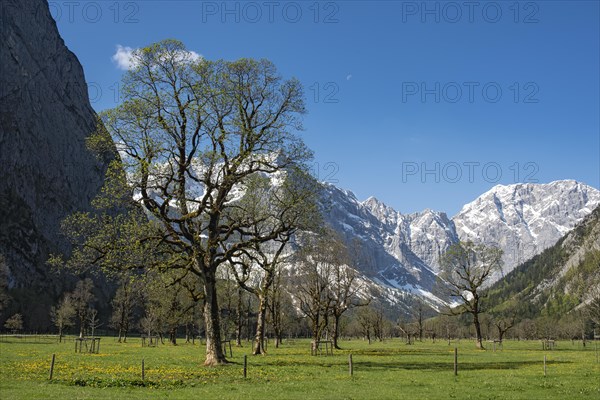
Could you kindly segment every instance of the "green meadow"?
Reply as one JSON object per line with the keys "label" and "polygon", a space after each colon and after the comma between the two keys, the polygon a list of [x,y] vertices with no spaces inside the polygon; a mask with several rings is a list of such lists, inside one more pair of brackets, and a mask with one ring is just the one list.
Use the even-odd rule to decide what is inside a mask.
{"label": "green meadow", "polygon": [[[73,338],[62,344],[50,337],[3,337],[0,343],[0,399],[237,399],[427,399],[600,399],[600,369],[593,342],[584,348],[580,342],[560,341],[554,350],[543,350],[539,341],[506,341],[503,350],[476,350],[473,342],[465,340],[455,343],[423,341],[409,346],[399,339],[368,343],[361,340],[342,341],[343,350],[335,352],[333,356],[311,356],[309,340],[298,340],[286,343],[279,348],[269,347],[267,356],[251,356],[249,342],[240,348],[234,347],[230,365],[210,368],[202,366],[204,349],[201,343],[142,347],[139,338],[130,338],[126,344],[117,343],[112,337],[103,337],[99,354],[75,353]],[[454,347],[458,347],[458,376],[453,373]],[[52,354],[56,355],[52,382],[48,378]],[[243,377],[243,355],[247,355],[247,378]],[[353,376],[349,374],[349,353],[353,359]],[[141,376],[142,358],[145,366],[145,380]],[[545,377],[543,361],[545,354],[547,359]]]}

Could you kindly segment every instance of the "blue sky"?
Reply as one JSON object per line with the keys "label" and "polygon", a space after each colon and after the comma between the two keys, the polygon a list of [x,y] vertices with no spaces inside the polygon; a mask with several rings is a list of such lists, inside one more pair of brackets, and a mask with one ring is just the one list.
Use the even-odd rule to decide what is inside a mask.
{"label": "blue sky", "polygon": [[283,76],[300,78],[305,87],[308,112],[304,120],[304,140],[315,152],[314,172],[319,178],[353,191],[361,201],[372,195],[404,213],[430,208],[456,214],[463,205],[495,185],[527,181],[548,182],[559,179],[575,179],[600,188],[600,28],[600,10],[598,1],[474,2],[348,1],[259,1],[255,2],[167,1],[49,1],[62,37],[83,65],[94,108],[99,111],[117,105],[115,95],[123,70],[111,59],[118,45],[136,48],[167,38],[176,38],[207,59],[268,58],[274,62]]}

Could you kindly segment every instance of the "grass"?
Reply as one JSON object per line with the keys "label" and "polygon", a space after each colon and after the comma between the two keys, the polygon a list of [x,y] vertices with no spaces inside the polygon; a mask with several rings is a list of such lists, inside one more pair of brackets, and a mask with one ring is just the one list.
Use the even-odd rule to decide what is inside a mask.
{"label": "grass", "polygon": [[[250,356],[248,344],[241,348],[233,348],[232,365],[213,368],[202,367],[204,348],[198,344],[163,345],[156,348],[142,348],[139,339],[133,338],[125,344],[116,343],[112,337],[104,337],[98,354],[75,354],[73,340],[60,344],[48,338],[35,340],[4,338],[0,345],[0,398],[7,399],[176,399],[199,398],[222,399],[253,398],[284,399],[503,399],[600,399],[600,364],[597,363],[593,343],[583,348],[580,343],[560,342],[555,350],[543,351],[538,341],[506,342],[503,351],[478,351],[471,341],[462,341],[457,345],[459,354],[459,375],[453,376],[453,351],[455,344],[425,342],[408,345],[397,339],[369,344],[360,340],[342,341],[343,351],[336,351],[334,356],[309,356],[309,340],[299,340],[278,349],[270,348],[268,356]],[[50,363],[53,352],[56,356],[54,380],[48,381]],[[245,380],[242,375],[243,356],[248,354],[248,376]],[[348,371],[348,355],[351,351],[354,363],[354,375],[350,377]],[[141,359],[146,365],[146,380],[141,380]],[[547,355],[547,377],[543,375],[543,355]]]}

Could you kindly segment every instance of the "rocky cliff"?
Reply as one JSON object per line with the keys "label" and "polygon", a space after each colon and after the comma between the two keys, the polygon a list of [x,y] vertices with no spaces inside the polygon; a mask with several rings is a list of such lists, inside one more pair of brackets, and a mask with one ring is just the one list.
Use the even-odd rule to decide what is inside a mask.
{"label": "rocky cliff", "polygon": [[31,328],[43,328],[42,324],[36,324],[36,319],[47,315],[47,298],[57,295],[61,290],[61,280],[49,272],[45,262],[50,253],[68,251],[68,245],[60,234],[60,221],[74,210],[86,210],[102,184],[107,160],[100,160],[86,150],[85,139],[95,130],[96,116],[89,102],[83,70],[77,58],[65,45],[50,14],[47,1],[41,0],[3,0],[0,4],[0,202],[0,251],[6,259],[9,269],[9,285],[17,296],[24,296],[17,302]]}

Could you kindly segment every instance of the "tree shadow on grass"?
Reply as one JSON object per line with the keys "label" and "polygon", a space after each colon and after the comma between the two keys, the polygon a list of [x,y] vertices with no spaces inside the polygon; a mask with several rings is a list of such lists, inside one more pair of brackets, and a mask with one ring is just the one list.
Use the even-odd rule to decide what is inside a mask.
{"label": "tree shadow on grass", "polygon": [[[354,364],[357,368],[392,370],[419,370],[442,371],[450,371],[454,368],[452,361],[443,363],[439,362],[410,363],[397,362],[399,363],[389,363],[391,362],[382,363],[367,361],[355,361]],[[532,366],[541,366],[541,361],[525,361],[483,362],[459,362],[458,371],[471,370],[512,370]],[[571,361],[548,361],[547,365],[567,364],[571,364]]]}
{"label": "tree shadow on grass", "polygon": [[23,344],[32,345],[30,344],[37,345],[43,345],[62,344],[55,340],[48,340],[44,341],[32,339],[9,339],[7,340],[1,340],[0,342],[0,346],[3,344]]}
{"label": "tree shadow on grass", "polygon": [[424,350],[420,348],[416,348],[396,349],[392,350],[388,349],[363,349],[351,352],[355,355],[366,356],[383,356],[387,357],[392,356],[421,356],[428,357],[438,355],[443,356],[447,356],[452,349],[450,347],[446,350]]}

